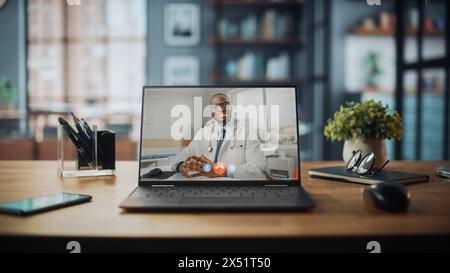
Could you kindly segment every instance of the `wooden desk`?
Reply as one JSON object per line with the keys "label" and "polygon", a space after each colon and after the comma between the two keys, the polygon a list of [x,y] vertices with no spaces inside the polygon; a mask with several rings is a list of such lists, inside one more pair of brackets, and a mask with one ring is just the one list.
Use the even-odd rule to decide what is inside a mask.
{"label": "wooden desk", "polygon": [[400,240],[404,246],[400,249],[390,243],[391,250],[412,250],[410,245],[420,251],[425,247],[429,250],[449,250],[450,224],[450,181],[434,176],[434,169],[450,162],[391,162],[386,168],[430,174],[430,182],[409,186],[412,196],[412,201],[408,214],[394,214],[370,210],[364,204],[362,198],[362,185],[313,179],[307,176],[307,169],[342,164],[341,162],[330,162],[302,163],[302,183],[317,204],[317,208],[307,213],[127,213],[117,207],[137,185],[138,162],[118,162],[117,177],[60,179],[56,173],[56,161],[0,161],[0,202],[60,192],[69,192],[93,195],[93,202],[27,217],[0,215],[0,249],[29,250],[30,242],[40,251],[44,245],[50,250],[66,251],[60,246],[63,242],[73,239],[81,240],[92,251],[101,250],[110,251],[143,250],[156,251],[167,250],[184,251],[235,250],[298,251],[347,250],[365,251],[362,240]]}

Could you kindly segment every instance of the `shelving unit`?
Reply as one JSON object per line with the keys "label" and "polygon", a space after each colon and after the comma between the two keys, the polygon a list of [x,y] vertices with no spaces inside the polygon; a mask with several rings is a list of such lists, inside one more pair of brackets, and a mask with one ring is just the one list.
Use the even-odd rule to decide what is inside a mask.
{"label": "shelving unit", "polygon": [[290,78],[274,80],[271,80],[263,77],[250,80],[243,79],[235,77],[226,77],[228,76],[213,73],[209,73],[209,78],[211,81],[231,84],[234,83],[238,83],[250,85],[272,84],[273,85],[294,85],[298,86],[302,84],[303,80],[300,78]]}
{"label": "shelving unit", "polygon": [[301,46],[304,42],[300,39],[281,38],[277,39],[271,39],[257,38],[253,39],[231,38],[225,39],[218,37],[214,36],[210,36],[209,39],[209,43],[214,44],[219,44],[226,45],[224,44],[235,45],[265,45],[274,46],[278,45],[283,46]]}
{"label": "shelving unit", "polygon": [[269,6],[274,5],[279,6],[284,5],[282,6],[296,5],[300,4],[304,2],[304,0],[208,0],[209,5],[219,5],[228,6],[237,5],[241,6],[245,5],[258,6],[258,5]]}
{"label": "shelving unit", "polygon": [[[360,91],[363,93],[382,94],[389,95],[393,95],[395,94],[395,90],[393,87],[392,89],[388,88],[368,87],[365,87]],[[436,90],[428,88],[429,89],[423,88],[422,87],[422,91],[432,94],[441,94],[445,92],[445,90],[441,89]],[[416,94],[418,90],[414,89],[404,89],[404,93],[407,94]]]}
{"label": "shelving unit", "polygon": [[[297,57],[302,48],[304,41],[300,34],[300,20],[303,1],[296,1],[286,0],[282,1],[256,0],[239,1],[235,0],[211,0],[207,2],[214,9],[216,21],[215,32],[208,37],[208,41],[215,51],[215,69],[209,72],[208,79],[216,84],[298,84],[302,81],[299,76]],[[245,22],[250,17],[250,31],[246,31],[244,36],[244,27],[248,30],[249,26],[243,26]],[[229,31],[233,33],[228,35]]]}
{"label": "shelving unit", "polygon": [[[449,118],[450,114],[450,69],[450,37],[449,33],[450,23],[450,3],[446,1],[436,2],[433,10],[422,1],[412,1],[398,0],[396,4],[397,23],[398,29],[395,34],[397,55],[402,57],[397,59],[395,104],[397,109],[405,118],[405,126],[406,130],[403,140],[395,144],[395,158],[406,158],[418,160],[429,159],[450,159],[450,143],[449,139],[450,125]],[[445,35],[441,35],[445,49],[444,54],[430,59],[425,56],[425,47],[424,42],[429,33],[425,26],[426,18],[432,14],[444,19]],[[415,61],[405,60],[406,42],[409,35],[408,30],[407,18],[408,10],[416,9],[418,13],[418,29],[412,37],[418,46],[415,48],[417,57]],[[444,75],[443,86],[444,91],[438,96],[429,94],[424,90],[425,72],[432,69],[442,71]],[[405,91],[405,76],[412,73],[417,76],[416,87],[417,91],[414,96],[408,96]],[[410,115],[408,113],[409,107],[413,108]]]}
{"label": "shelving unit", "polygon": [[[305,56],[312,53],[313,47],[308,48],[312,51],[307,53],[307,45],[308,41],[306,36],[307,14],[306,8],[310,5],[315,5],[313,1],[271,0],[209,0],[208,4],[213,8],[215,15],[215,21],[214,32],[208,36],[208,42],[215,52],[215,62],[214,69],[208,73],[208,80],[214,84],[235,85],[292,85],[297,86],[299,99],[300,135],[300,151],[302,160],[313,160],[313,139],[321,139],[321,127],[313,123],[318,122],[313,113],[314,97],[310,88],[317,77],[312,73],[309,81],[311,85],[307,87],[307,61]],[[248,58],[255,60],[258,73],[239,73],[239,60],[247,54],[256,54]],[[285,21],[286,29],[279,31],[276,26],[271,28],[271,20],[273,25],[282,25],[278,20]],[[227,29],[230,23],[235,26],[230,36]],[[255,31],[242,35],[241,30],[248,28]],[[251,26],[240,26],[245,19]],[[279,60],[278,64],[273,65],[273,58]],[[276,19],[266,19],[271,16]],[[282,70],[286,73],[276,73]],[[276,72],[272,74],[269,69]],[[245,63],[243,67],[249,67]]]}
{"label": "shelving unit", "polygon": [[[397,0],[390,11],[396,14],[396,27],[386,28],[379,27],[369,28],[358,26],[350,28],[349,34],[346,40],[347,51],[346,64],[347,76],[352,75],[346,79],[346,89],[350,94],[359,96],[361,100],[370,99],[379,100],[398,111],[402,115],[404,126],[403,140],[396,142],[388,140],[388,153],[390,158],[413,160],[441,160],[449,158],[450,151],[449,138],[449,92],[449,37],[448,30],[449,26],[450,6],[447,1],[435,2],[432,7],[424,5],[425,1],[415,1]],[[355,60],[360,59],[370,51],[376,51],[380,53],[380,62],[383,67],[385,78],[380,81],[380,87],[366,87],[362,82],[362,70]],[[411,25],[411,14],[413,10],[417,10],[417,20],[414,20],[417,27]],[[431,19],[434,23],[441,20],[444,24],[430,26]]]}
{"label": "shelving unit", "polygon": [[[370,36],[389,36],[394,37],[396,29],[392,29],[380,28],[379,27],[371,29],[368,29],[364,27],[356,27],[352,30],[351,34],[353,35]],[[424,36],[429,37],[443,37],[445,36],[445,32],[438,30],[434,30],[432,31],[428,31],[424,32]],[[408,28],[405,32],[406,36],[413,36],[417,35],[417,29],[412,28]]]}

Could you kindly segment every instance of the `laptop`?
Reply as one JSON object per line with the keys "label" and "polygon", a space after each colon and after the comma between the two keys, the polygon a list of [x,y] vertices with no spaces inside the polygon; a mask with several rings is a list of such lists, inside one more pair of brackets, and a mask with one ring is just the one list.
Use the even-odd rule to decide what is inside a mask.
{"label": "laptop", "polygon": [[138,186],[119,206],[123,209],[133,211],[299,211],[311,209],[316,205],[301,185],[299,137],[298,94],[295,86],[232,86],[228,87],[198,86],[147,86],[143,88],[142,102]]}

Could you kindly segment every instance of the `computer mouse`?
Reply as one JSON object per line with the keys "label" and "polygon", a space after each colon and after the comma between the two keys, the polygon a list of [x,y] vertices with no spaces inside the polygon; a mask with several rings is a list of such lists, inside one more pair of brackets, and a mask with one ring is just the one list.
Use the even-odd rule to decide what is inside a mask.
{"label": "computer mouse", "polygon": [[406,187],[398,183],[386,182],[382,182],[377,184],[366,187],[363,192],[363,197],[366,204],[377,209],[386,211],[397,212],[403,212],[407,210],[409,206],[410,202],[410,195]]}
{"label": "computer mouse", "polygon": [[144,177],[148,178],[160,176],[158,175],[162,174],[162,170],[159,168],[155,168],[151,170],[146,174],[145,173]]}

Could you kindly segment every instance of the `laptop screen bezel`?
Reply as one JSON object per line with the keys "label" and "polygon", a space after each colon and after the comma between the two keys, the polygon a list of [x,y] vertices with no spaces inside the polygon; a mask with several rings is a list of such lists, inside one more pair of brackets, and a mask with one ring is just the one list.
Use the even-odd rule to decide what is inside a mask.
{"label": "laptop screen bezel", "polygon": [[[251,185],[286,185],[290,186],[295,185],[301,185],[301,171],[300,148],[299,116],[299,96],[297,86],[293,85],[219,85],[221,86],[212,85],[166,86],[162,85],[147,85],[142,88],[140,130],[138,168],[138,186],[152,186],[159,185],[163,186],[172,185],[176,186],[181,185],[185,186],[190,185],[224,185],[229,186],[246,185],[250,186]],[[299,170],[297,179],[284,180],[280,179],[280,180],[275,179],[271,180],[235,180],[231,181],[225,180],[216,181],[212,180],[193,180],[188,182],[185,180],[141,180],[141,163],[142,153],[143,125],[143,121],[145,98],[145,93],[147,89],[175,89],[179,88],[226,88],[293,88],[295,95],[296,117],[297,124],[296,128],[297,136],[297,153]]]}

